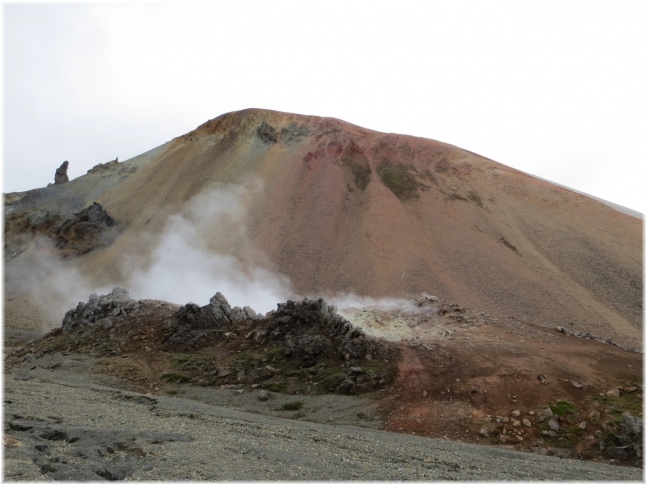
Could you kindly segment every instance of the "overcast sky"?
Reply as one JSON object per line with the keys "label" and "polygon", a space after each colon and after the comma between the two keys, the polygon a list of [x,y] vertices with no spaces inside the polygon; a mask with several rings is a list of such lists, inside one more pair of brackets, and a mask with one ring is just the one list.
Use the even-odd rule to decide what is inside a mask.
{"label": "overcast sky", "polygon": [[414,135],[454,144],[518,169],[628,207],[647,213],[644,196],[647,128],[647,1],[541,0],[339,1],[227,0],[204,3],[94,2],[29,4],[20,2],[3,4],[4,124],[4,193],[46,186],[63,160],[69,160],[71,179],[83,175],[94,165],[116,158],[124,161],[164,143],[225,112],[253,107],[339,118],[374,130]]}

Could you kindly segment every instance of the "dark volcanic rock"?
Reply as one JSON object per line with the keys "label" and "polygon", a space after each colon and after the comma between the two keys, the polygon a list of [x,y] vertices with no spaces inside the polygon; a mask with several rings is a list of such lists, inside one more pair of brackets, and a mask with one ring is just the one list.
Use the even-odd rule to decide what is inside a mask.
{"label": "dark volcanic rock", "polygon": [[370,391],[380,387],[392,377],[385,371],[357,372],[359,363],[367,357],[389,362],[397,359],[398,351],[395,345],[384,340],[366,336],[362,329],[355,326],[336,312],[336,306],[328,305],[323,299],[313,300],[305,298],[302,302],[289,301],[279,304],[277,310],[268,314],[250,335],[259,343],[269,343],[284,349],[285,356],[297,361],[297,367],[308,368],[323,358],[345,362],[349,369],[347,373],[328,377],[325,387],[330,391],[352,394]]}
{"label": "dark volcanic rock", "polygon": [[67,334],[79,327],[101,322],[108,318],[121,316],[123,317],[138,307],[138,302],[130,299],[128,291],[122,288],[115,287],[110,294],[99,296],[95,294],[91,295],[88,303],[79,302],[76,308],[67,312],[64,317],[62,324],[62,331]]}
{"label": "dark volcanic rock", "polygon": [[116,222],[104,209],[99,203],[95,202],[93,204],[67,220],[55,231],[54,236],[56,247],[61,250],[64,256],[74,256],[84,254],[98,247],[107,246],[115,239],[119,232]]}
{"label": "dark volcanic rock", "polygon": [[[310,368],[323,359],[346,363],[351,369],[347,375],[340,374],[338,381],[328,383],[330,390],[352,394],[373,389],[384,383],[387,377],[384,373],[357,371],[359,362],[366,358],[390,361],[397,358],[397,349],[393,344],[366,336],[363,331],[338,314],[335,307],[326,303],[323,299],[313,300],[307,298],[300,302],[289,301],[277,305],[277,309],[263,317],[256,316],[250,308],[231,308],[223,296],[218,292],[205,307],[189,303],[175,313],[169,323],[171,330],[161,348],[167,351],[183,351],[198,350],[232,334],[246,335],[254,343],[282,349],[283,357],[291,360],[294,366],[301,368]],[[271,377],[272,371],[264,367],[250,370],[249,380],[263,380]]]}
{"label": "dark volcanic rock", "polygon": [[[328,305],[323,299],[281,302],[274,311],[260,317],[249,307],[231,307],[224,296],[218,292],[205,307],[190,303],[181,307],[153,300],[131,300],[126,289],[116,288],[106,296],[91,295],[88,301],[67,312],[62,323],[62,328],[50,333],[44,341],[62,336],[61,342],[47,343],[42,348],[35,344],[27,347],[12,358],[17,361],[27,361],[30,353],[40,355],[54,348],[71,348],[99,353],[103,355],[117,355],[132,352],[167,352],[197,355],[186,369],[180,366],[194,358],[182,356],[177,377],[202,385],[216,385],[238,383],[255,384],[272,378],[280,389],[284,377],[298,377],[316,386],[316,392],[330,392],[357,394],[377,389],[392,381],[395,376],[399,351],[394,343],[370,337],[337,313],[335,306]],[[196,352],[212,346],[226,349],[226,353]],[[222,361],[222,355],[233,355],[233,359]]]}
{"label": "dark volcanic rock", "polygon": [[277,142],[278,138],[278,134],[275,128],[265,121],[264,120],[257,130],[257,135],[264,143],[273,144]]}
{"label": "dark volcanic rock", "polygon": [[55,211],[27,211],[13,212],[7,215],[4,228],[5,240],[5,262],[10,260],[44,237],[52,241],[59,254],[64,258],[83,255],[97,248],[107,246],[113,242],[120,232],[119,225],[115,219],[110,216],[100,204],[96,202],[70,217],[63,216]]}
{"label": "dark volcanic rock", "polygon": [[259,318],[250,307],[241,308],[237,307],[231,308],[224,296],[219,292],[210,299],[210,303],[202,307],[193,303],[188,303],[178,310],[169,323],[172,331],[163,343],[163,350],[191,350],[198,349],[207,345],[215,338],[225,333],[227,329],[237,325],[244,325]]}
{"label": "dark volcanic rock", "polygon": [[55,185],[57,185],[69,182],[69,178],[67,174],[69,163],[68,161],[64,161],[59,168],[56,169],[55,176]]}
{"label": "dark volcanic rock", "polygon": [[643,420],[639,417],[629,415],[625,415],[623,421],[614,429],[608,432],[605,440],[603,454],[608,458],[620,460],[636,460],[636,466],[640,466],[642,459],[643,427]]}

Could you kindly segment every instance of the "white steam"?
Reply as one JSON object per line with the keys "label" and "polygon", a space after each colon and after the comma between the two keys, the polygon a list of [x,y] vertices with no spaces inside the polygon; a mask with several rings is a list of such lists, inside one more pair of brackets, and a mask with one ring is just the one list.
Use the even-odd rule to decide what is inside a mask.
{"label": "white steam", "polygon": [[[252,203],[264,188],[257,181],[241,185],[227,185],[199,194],[185,204],[180,213],[171,216],[160,234],[146,233],[139,236],[150,244],[145,254],[122,255],[124,280],[100,287],[93,286],[75,269],[73,260],[56,260],[56,251],[46,239],[41,241],[5,268],[5,297],[11,300],[13,295],[26,295],[49,321],[39,325],[44,329],[60,322],[66,312],[76,306],[78,302],[87,302],[91,293],[108,294],[114,286],[122,286],[128,289],[132,298],[164,300],[177,304],[194,303],[205,306],[216,292],[221,292],[232,306],[249,306],[261,314],[276,309],[276,304],[291,299],[300,299],[294,292],[288,278],[277,271],[258,247],[253,244],[246,231]],[[423,311],[413,300],[400,298],[374,298],[352,294],[324,294],[312,296],[324,297],[327,302],[336,306],[342,314],[365,308],[378,311],[411,314]]]}
{"label": "white steam", "polygon": [[353,293],[347,293],[345,294],[335,294],[326,298],[326,301],[336,306],[340,314],[344,315],[346,310],[368,309],[386,312],[393,312],[398,311],[405,314],[414,314],[427,311],[416,304],[414,300],[410,299],[385,297],[381,298],[375,298],[357,295]]}
{"label": "white steam", "polygon": [[69,261],[60,260],[56,258],[56,251],[50,239],[42,237],[37,239],[31,249],[9,265],[5,266],[4,283],[5,299],[9,302],[26,295],[29,302],[33,307],[37,308],[40,314],[33,314],[31,321],[25,324],[33,329],[48,330],[59,324],[67,311],[75,307],[79,301],[87,301],[90,293],[107,293],[112,288],[91,288],[86,280]]}
{"label": "white steam", "polygon": [[189,201],[180,213],[171,217],[151,251],[151,259],[144,268],[137,268],[131,274],[128,286],[132,297],[160,299],[182,304],[191,302],[204,306],[217,291],[221,292],[232,306],[249,306],[262,313],[275,309],[277,303],[284,301],[292,295],[291,285],[288,278],[273,271],[261,252],[250,243],[245,230],[250,201],[263,189],[259,183],[249,183],[245,185],[229,185],[198,195]]}

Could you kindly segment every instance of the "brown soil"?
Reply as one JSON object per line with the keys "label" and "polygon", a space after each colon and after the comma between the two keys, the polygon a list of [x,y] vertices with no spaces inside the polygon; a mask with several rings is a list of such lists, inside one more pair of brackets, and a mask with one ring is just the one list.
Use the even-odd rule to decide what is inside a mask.
{"label": "brown soil", "polygon": [[[416,338],[415,329],[403,348],[398,377],[384,402],[385,428],[393,431],[486,444],[505,444],[516,448],[554,454],[561,449],[569,449],[579,458],[592,459],[600,456],[599,442],[624,412],[642,417],[642,355],[603,343],[562,334],[558,331],[512,320],[466,327],[452,327],[452,336],[444,338]],[[539,411],[561,401],[573,404],[575,411],[560,418],[561,431],[557,437],[542,436],[539,432],[548,428]],[[531,426],[514,425],[513,421],[529,420]],[[609,396],[607,392],[620,387],[620,396]],[[576,429],[581,422],[586,422],[586,430]],[[520,411],[516,418],[512,411]]]}

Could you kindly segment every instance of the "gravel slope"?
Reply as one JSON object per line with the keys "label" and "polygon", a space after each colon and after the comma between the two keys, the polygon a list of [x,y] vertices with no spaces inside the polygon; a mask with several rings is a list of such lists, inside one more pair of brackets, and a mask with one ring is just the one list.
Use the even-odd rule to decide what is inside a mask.
{"label": "gravel slope", "polygon": [[132,480],[323,480],[457,480],[461,481],[576,480],[642,480],[642,470],[531,454],[502,449],[338,425],[330,425],[258,415],[178,397],[148,396],[92,383],[91,377],[77,370],[16,368],[6,370],[4,385],[5,434],[4,479],[8,481],[125,479]]}

